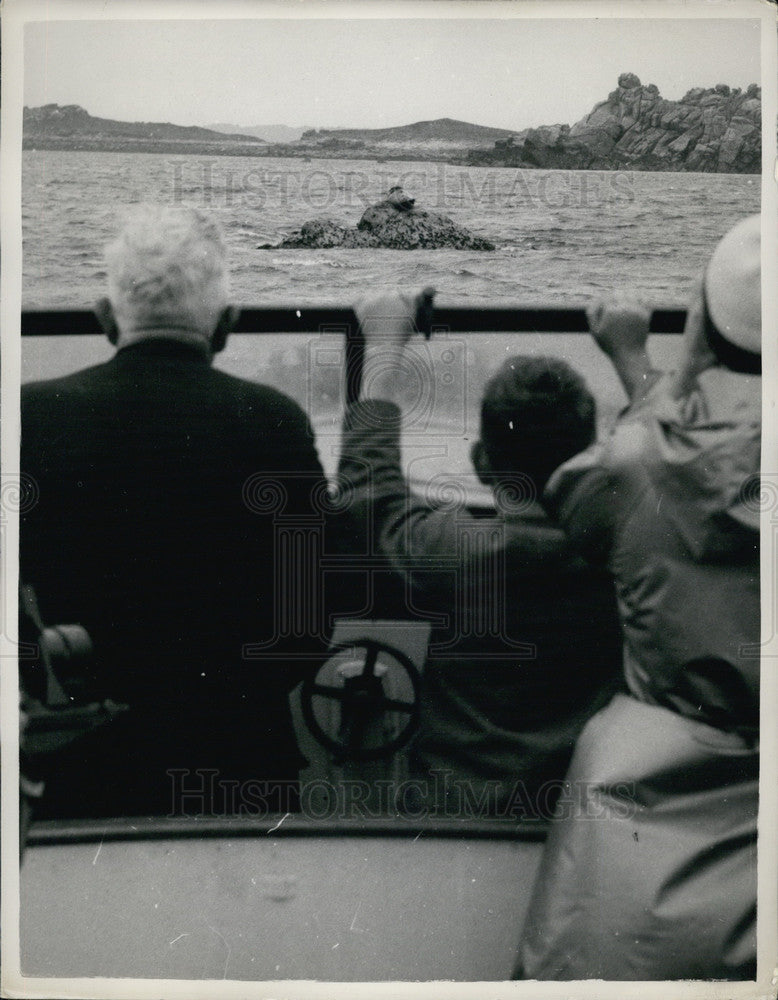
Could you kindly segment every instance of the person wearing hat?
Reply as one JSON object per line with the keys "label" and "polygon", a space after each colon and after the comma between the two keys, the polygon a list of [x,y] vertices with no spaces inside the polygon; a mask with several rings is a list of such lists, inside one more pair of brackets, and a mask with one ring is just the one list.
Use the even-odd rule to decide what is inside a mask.
{"label": "person wearing hat", "polygon": [[761,321],[759,217],[740,222],[718,244],[689,310],[678,371],[663,375],[652,368],[646,349],[650,314],[635,304],[598,305],[589,316],[594,339],[611,360],[631,400],[609,437],[556,470],[543,495],[546,508],[590,561],[610,568],[615,580],[624,637],[625,688],[582,730],[568,774],[568,808],[553,823],[523,931],[515,978],[546,980],[750,979],[756,975],[756,849],[758,786],[760,596],[759,591],[759,483],[761,428]]}

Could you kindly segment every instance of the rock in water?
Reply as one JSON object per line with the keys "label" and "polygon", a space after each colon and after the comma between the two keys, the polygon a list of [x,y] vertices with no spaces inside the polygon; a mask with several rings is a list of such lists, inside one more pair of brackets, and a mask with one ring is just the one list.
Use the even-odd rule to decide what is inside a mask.
{"label": "rock in water", "polygon": [[330,219],[320,219],[306,222],[298,233],[292,234],[282,245],[288,244],[303,247],[328,248],[340,246],[343,242],[346,232],[345,228]]}
{"label": "rock in water", "polygon": [[400,187],[393,187],[382,201],[368,208],[355,228],[346,228],[329,219],[311,220],[276,246],[264,243],[258,249],[327,249],[337,247],[349,249],[365,247],[399,249],[432,249],[447,248],[461,250],[492,251],[496,246],[489,241],[474,235],[468,230],[455,224],[449,217],[415,208],[415,200],[406,196]]}
{"label": "rock in water", "polygon": [[448,217],[437,213],[420,210],[414,207],[402,208],[391,201],[386,200],[368,208],[357,225],[357,230],[362,233],[370,233],[377,242],[373,245],[397,249],[432,249],[444,247],[462,250],[495,250],[495,245],[457,225]]}

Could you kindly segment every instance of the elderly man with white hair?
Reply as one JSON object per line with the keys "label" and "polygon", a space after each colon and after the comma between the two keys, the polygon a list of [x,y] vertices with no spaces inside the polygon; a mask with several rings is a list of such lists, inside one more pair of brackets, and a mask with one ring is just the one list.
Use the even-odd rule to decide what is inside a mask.
{"label": "elderly man with white hair", "polygon": [[[44,622],[80,622],[92,636],[95,653],[93,675],[81,678],[86,698],[128,703],[130,710],[53,757],[39,816],[173,813],[219,815],[254,806],[272,811],[293,808],[301,759],[291,721],[288,696],[325,644],[306,608],[295,608],[309,633],[292,638],[275,612],[277,581],[316,569],[287,565],[278,540],[278,517],[288,524],[310,521],[317,495],[327,489],[308,419],[296,403],[274,389],[227,375],[211,366],[231,327],[226,250],[217,221],[199,210],[148,205],[135,212],[107,252],[109,295],[97,308],[116,354],[109,361],[62,378],[23,386],[21,468],[38,483],[39,501],[21,520],[21,570],[23,581],[35,588]],[[255,487],[279,499],[276,507],[251,501]],[[243,655],[247,645],[262,650],[261,660]]]}

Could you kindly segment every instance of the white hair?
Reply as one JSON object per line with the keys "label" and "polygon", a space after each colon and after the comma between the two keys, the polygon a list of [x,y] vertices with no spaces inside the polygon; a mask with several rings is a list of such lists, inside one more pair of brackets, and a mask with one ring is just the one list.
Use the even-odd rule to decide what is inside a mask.
{"label": "white hair", "polygon": [[213,330],[221,312],[227,305],[229,295],[226,247],[221,229],[215,217],[197,209],[180,206],[149,204],[133,208],[115,241],[106,248],[109,294],[117,324],[123,333],[152,329],[184,329],[208,336]]}

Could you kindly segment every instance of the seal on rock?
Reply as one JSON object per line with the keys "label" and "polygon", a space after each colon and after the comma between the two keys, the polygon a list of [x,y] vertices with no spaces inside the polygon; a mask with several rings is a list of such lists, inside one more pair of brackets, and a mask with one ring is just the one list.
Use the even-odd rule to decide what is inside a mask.
{"label": "seal on rock", "polygon": [[415,199],[406,195],[400,185],[392,187],[383,199],[367,208],[355,228],[347,228],[330,219],[310,220],[276,246],[264,244],[257,249],[304,249],[343,248],[436,249],[445,248],[463,250],[491,251],[496,248],[493,243],[457,225],[448,216],[415,208]]}

